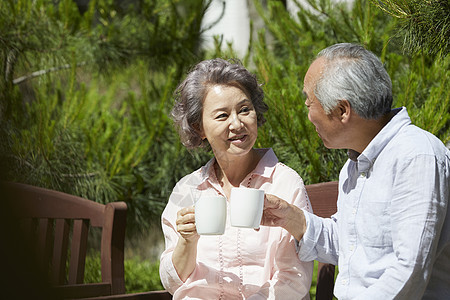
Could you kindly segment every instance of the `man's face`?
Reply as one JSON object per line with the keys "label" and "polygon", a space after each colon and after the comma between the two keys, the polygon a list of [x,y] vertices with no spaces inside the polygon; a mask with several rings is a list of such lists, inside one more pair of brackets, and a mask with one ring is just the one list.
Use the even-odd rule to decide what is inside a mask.
{"label": "man's face", "polygon": [[319,58],[313,62],[305,75],[303,93],[306,98],[305,104],[309,110],[308,114],[308,118],[314,125],[319,136],[327,148],[332,148],[336,149],[341,148],[345,148],[340,143],[340,136],[342,132],[342,126],[337,109],[333,110],[330,114],[326,114],[322,106],[314,93],[317,81],[318,81],[323,71],[325,59],[323,58]]}

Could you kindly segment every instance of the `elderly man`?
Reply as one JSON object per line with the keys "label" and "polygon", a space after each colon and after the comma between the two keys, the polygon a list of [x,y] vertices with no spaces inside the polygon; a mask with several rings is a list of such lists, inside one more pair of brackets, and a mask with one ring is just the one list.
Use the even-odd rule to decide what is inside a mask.
{"label": "elderly man", "polygon": [[345,43],[331,46],[321,51],[305,75],[303,91],[309,111],[308,117],[327,148],[348,149],[348,160],[340,172],[339,183],[338,210],[330,219],[325,219],[291,205],[272,195],[267,195],[262,225],[281,226],[290,232],[299,242],[298,255],[302,261],[317,260],[338,265],[339,270],[334,293],[340,299],[450,299],[450,224],[449,219],[450,151],[434,136],[412,124],[405,107],[392,110],[392,86],[390,78],[379,59],[372,53],[359,45]]}

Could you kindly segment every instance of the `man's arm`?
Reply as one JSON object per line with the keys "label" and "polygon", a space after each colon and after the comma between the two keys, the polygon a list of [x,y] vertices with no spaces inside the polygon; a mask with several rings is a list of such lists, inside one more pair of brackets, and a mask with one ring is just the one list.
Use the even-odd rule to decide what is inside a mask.
{"label": "man's arm", "polygon": [[338,261],[338,252],[339,246],[337,230],[337,214],[330,218],[323,218],[316,216],[311,213],[305,212],[301,209],[273,195],[266,194],[263,217],[261,225],[270,226],[279,226],[287,230],[296,240],[300,242],[300,249],[298,255],[302,261],[310,261],[319,259],[320,261],[330,263],[336,265]]}

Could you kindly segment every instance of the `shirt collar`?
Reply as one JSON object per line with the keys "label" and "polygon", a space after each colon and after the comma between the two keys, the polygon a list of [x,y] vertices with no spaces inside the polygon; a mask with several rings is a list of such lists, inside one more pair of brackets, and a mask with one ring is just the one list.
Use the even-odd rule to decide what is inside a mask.
{"label": "shirt collar", "polygon": [[[264,154],[253,171],[250,173],[253,174],[258,175],[262,177],[270,178],[274,172],[276,164],[279,162],[272,148],[265,148],[263,149],[256,149],[256,151],[260,151],[264,153]],[[200,171],[201,179],[199,185],[203,184],[208,179],[213,182],[217,182],[216,173],[215,175],[214,165],[216,160],[214,156],[207,164],[201,168],[201,173]]]}
{"label": "shirt collar", "polygon": [[405,107],[398,108],[394,109],[393,110],[394,115],[391,119],[380,131],[372,140],[369,144],[364,150],[357,158],[358,164],[358,171],[363,172],[367,172],[371,168],[375,161],[378,156],[385,147],[400,130],[405,126],[411,124],[411,120],[409,116]]}
{"label": "shirt collar", "polygon": [[278,159],[275,154],[273,150],[270,148],[267,148],[263,149],[258,149],[258,151],[260,151],[265,152],[263,156],[256,167],[252,172],[254,174],[258,175],[262,177],[269,178],[271,177],[275,169],[276,164],[278,163]]}

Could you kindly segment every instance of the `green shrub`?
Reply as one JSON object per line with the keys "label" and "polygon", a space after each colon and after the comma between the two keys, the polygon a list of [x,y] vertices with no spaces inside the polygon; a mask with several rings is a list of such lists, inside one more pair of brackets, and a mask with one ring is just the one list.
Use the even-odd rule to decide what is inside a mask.
{"label": "green shrub", "polygon": [[87,283],[93,283],[100,282],[102,281],[101,274],[101,260],[100,253],[98,252],[91,252],[90,254],[86,256],[85,267],[85,273],[84,282]]}
{"label": "green shrub", "polygon": [[[133,293],[164,289],[160,281],[159,274],[159,261],[153,262],[153,263],[146,260],[142,260],[138,256],[129,259],[125,259],[124,263],[125,275],[125,285],[127,293]],[[86,257],[85,274],[85,283],[101,282],[101,263],[100,254],[97,252],[93,252]]]}
{"label": "green shrub", "polygon": [[156,290],[160,290],[164,289],[161,283],[159,276],[159,261],[152,263],[146,260],[142,260],[138,257],[134,257],[125,261],[125,281],[127,293],[142,292]]}

